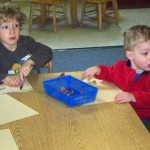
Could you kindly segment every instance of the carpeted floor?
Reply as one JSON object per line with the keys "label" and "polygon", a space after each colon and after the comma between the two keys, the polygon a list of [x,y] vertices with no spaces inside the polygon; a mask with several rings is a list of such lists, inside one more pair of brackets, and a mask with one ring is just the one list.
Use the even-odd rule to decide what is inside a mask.
{"label": "carpeted floor", "polygon": [[83,71],[87,68],[91,66],[101,64],[110,65],[114,64],[117,60],[124,59],[126,59],[123,48],[122,46],[115,46],[111,47],[88,48],[76,49],[56,50],[54,52],[54,56],[53,60],[54,72],[61,72],[78,71]]}

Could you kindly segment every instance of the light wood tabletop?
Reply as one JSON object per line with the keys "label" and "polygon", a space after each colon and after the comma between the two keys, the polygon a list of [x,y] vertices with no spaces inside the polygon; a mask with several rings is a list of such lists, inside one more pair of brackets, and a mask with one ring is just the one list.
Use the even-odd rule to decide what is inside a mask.
{"label": "light wood tabletop", "polygon": [[[51,74],[47,74],[33,75],[28,78],[28,80],[34,88],[34,91],[25,93],[15,93],[9,94],[14,98],[38,112],[40,113],[34,116],[8,123],[0,126],[0,129],[10,129],[11,132],[20,150],[150,150],[150,135],[136,114],[132,108],[129,104],[116,104],[113,102],[99,104],[95,105],[81,106],[71,108],[60,102],[46,95],[43,89],[42,82],[41,81],[56,77],[61,73],[53,73]],[[65,73],[81,79],[82,72],[71,72],[69,73]]]}

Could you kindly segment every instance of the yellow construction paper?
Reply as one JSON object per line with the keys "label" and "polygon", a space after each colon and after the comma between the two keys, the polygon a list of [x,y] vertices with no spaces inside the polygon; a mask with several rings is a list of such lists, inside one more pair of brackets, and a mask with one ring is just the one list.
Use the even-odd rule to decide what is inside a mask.
{"label": "yellow construction paper", "polygon": [[6,94],[1,94],[0,97],[0,125],[11,122],[17,120],[31,116],[38,114],[39,113],[35,111],[29,107],[18,101],[12,97]]}
{"label": "yellow construction paper", "polygon": [[92,83],[93,81],[93,80],[97,82],[94,84],[92,84],[92,85],[97,87],[98,89],[98,91],[95,101],[94,101],[90,103],[85,104],[85,105],[89,105],[103,103],[115,101],[114,100],[115,95],[123,91],[117,87],[117,86],[112,83],[109,83],[105,81],[96,79],[92,78],[94,79],[89,80],[91,81],[84,80],[82,81],[89,83],[89,82]]}
{"label": "yellow construction paper", "polygon": [[16,143],[15,144],[15,140],[14,140],[12,135],[9,129],[3,129],[5,130],[0,130],[0,150],[19,150]]}
{"label": "yellow construction paper", "polygon": [[33,91],[33,89],[31,85],[30,84],[27,79],[26,79],[23,87],[21,91],[19,86],[15,87],[11,87],[3,84],[0,85],[0,94],[10,93],[15,92],[26,92]]}

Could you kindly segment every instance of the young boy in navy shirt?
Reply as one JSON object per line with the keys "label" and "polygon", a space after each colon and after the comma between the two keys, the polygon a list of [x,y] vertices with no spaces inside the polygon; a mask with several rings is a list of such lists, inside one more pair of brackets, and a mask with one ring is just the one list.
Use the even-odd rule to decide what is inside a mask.
{"label": "young boy in navy shirt", "polygon": [[[22,83],[25,77],[29,75],[31,71],[36,69],[37,70],[41,67],[45,65],[47,63],[52,60],[53,54],[51,48],[41,43],[35,41],[32,37],[20,35],[20,31],[22,26],[25,21],[25,15],[20,11],[19,7],[18,7],[11,3],[6,3],[4,4],[0,4],[0,82],[10,86],[20,86]],[[19,76],[17,75],[15,74],[19,74]]]}

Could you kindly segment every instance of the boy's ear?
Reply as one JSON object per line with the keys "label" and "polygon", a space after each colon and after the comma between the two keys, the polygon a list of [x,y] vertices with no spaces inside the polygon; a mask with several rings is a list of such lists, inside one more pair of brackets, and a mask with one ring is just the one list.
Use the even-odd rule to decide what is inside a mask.
{"label": "boy's ear", "polygon": [[126,51],[126,57],[130,60],[132,60],[133,59],[132,54],[132,52],[130,51]]}

